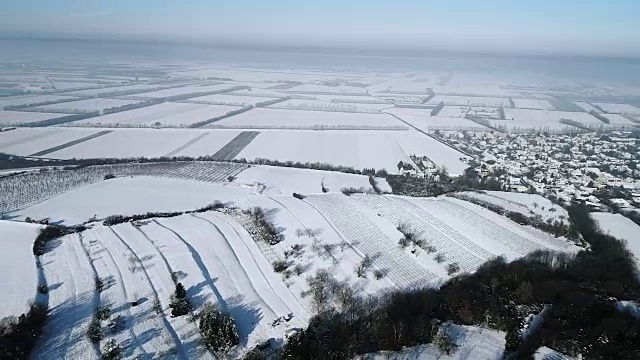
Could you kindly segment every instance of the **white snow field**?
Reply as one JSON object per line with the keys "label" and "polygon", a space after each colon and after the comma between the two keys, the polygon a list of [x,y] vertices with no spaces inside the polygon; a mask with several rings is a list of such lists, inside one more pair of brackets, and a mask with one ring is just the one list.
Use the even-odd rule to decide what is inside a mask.
{"label": "white snow field", "polygon": [[0,133],[0,152],[24,156],[28,156],[54,147],[98,133],[100,129],[71,129],[49,128],[17,128],[17,129]]}
{"label": "white snow field", "polygon": [[547,126],[547,124],[541,124],[539,123],[552,122],[558,123],[562,119],[566,119],[575,121],[587,127],[600,127],[608,125],[588,113],[560,111],[530,110],[532,109],[518,109],[506,108],[504,109],[506,120],[516,120],[522,122],[531,122],[532,125],[535,124],[542,126]]}
{"label": "white snow field", "polygon": [[[305,194],[322,193],[323,184],[325,189],[331,192],[339,192],[344,188],[354,188],[358,189],[363,188],[367,191],[373,191],[368,176],[327,171],[290,168],[267,166],[253,166],[239,173],[234,182],[257,187],[262,195],[290,195],[294,192]],[[375,178],[377,182],[377,186],[384,192],[391,192],[391,189],[385,179]]]}
{"label": "white snow field", "polygon": [[366,91],[366,89],[361,87],[347,86],[343,85],[337,86],[331,86],[315,84],[305,84],[285,90],[285,92],[300,93],[325,93],[348,94],[364,94]]}
{"label": "white snow field", "polygon": [[111,99],[95,98],[93,99],[81,100],[61,103],[44,105],[28,108],[29,111],[37,110],[42,111],[50,111],[74,113],[84,113],[96,111],[102,111],[106,109],[124,106],[127,105],[139,103],[139,101],[131,100]]}
{"label": "white snow field", "polygon": [[611,125],[617,125],[627,127],[632,127],[638,125],[625,117],[619,114],[601,114],[601,115],[609,120]]}
{"label": "white snow field", "polygon": [[471,109],[467,106],[444,106],[438,113],[437,115],[443,117],[459,118],[463,118],[466,117],[470,110]]}
{"label": "white snow field", "polygon": [[0,125],[19,125],[32,123],[46,120],[67,116],[70,114],[55,113],[37,112],[15,111],[4,110],[0,110]]}
{"label": "white snow field", "polygon": [[87,337],[86,333],[94,311],[100,301],[95,290],[95,281],[92,265],[77,233],[53,240],[49,250],[40,258],[43,266],[44,277],[49,288],[48,297],[49,315],[44,330],[32,355],[32,359],[99,359],[100,357],[96,349]]}
{"label": "white snow field", "polygon": [[108,126],[119,127],[149,127],[153,126],[168,127],[174,127],[187,126],[197,122],[208,120],[225,114],[230,111],[239,109],[238,107],[218,105],[197,104],[165,102],[160,104],[145,107],[71,122],[67,126]]}
{"label": "white snow field", "polygon": [[468,165],[460,159],[465,157],[464,154],[436,140],[432,137],[416,131],[399,131],[391,133],[400,147],[407,155],[426,156],[438,166],[447,170],[451,174],[463,174]]}
{"label": "white snow field", "polygon": [[[547,132],[556,134],[561,133],[574,133],[584,131],[581,129],[571,125],[567,125],[559,122],[543,121],[538,122],[529,120],[486,120],[493,128],[510,133],[522,133],[543,132]],[[603,126],[607,126],[605,123],[600,122]]]}
{"label": "white snow field", "polygon": [[199,97],[195,97],[183,101],[193,103],[200,103],[218,105],[243,106],[251,106],[261,102],[269,101],[269,99],[264,97],[254,96],[243,96],[225,93],[226,94],[219,94],[207,95]]}
{"label": "white snow field", "polygon": [[366,130],[322,131],[298,130],[271,130],[262,132],[234,158],[253,160],[259,158],[264,158],[274,160],[300,162],[318,162],[352,167],[356,169],[370,168],[385,169],[391,173],[397,173],[397,165],[399,161],[412,162],[394,137],[395,131],[370,131]]}
{"label": "white snow field", "polygon": [[22,219],[28,216],[37,219],[48,217],[54,222],[58,221],[68,224],[75,224],[85,222],[95,215],[99,219],[112,215],[131,215],[153,211],[178,211],[194,209],[208,205],[217,200],[224,202],[237,201],[251,195],[252,189],[231,184],[227,185],[189,180],[154,178],[150,177],[123,177],[99,182],[73,190],[18,211],[12,214]]}
{"label": "white snow field", "polygon": [[32,250],[32,246],[40,226],[31,224],[0,220],[0,270],[3,275],[0,279],[0,291],[3,295],[2,307],[0,307],[0,319],[9,316],[18,316],[28,312],[31,300],[36,298],[38,282],[38,276],[35,259]]}
{"label": "white snow field", "polygon": [[453,131],[453,130],[460,131],[464,130],[473,131],[491,131],[488,127],[482,125],[467,119],[458,117],[429,116],[430,109],[425,115],[400,114],[396,115],[414,127],[424,131],[432,131],[436,130]]}
{"label": "white snow field", "polygon": [[[263,108],[258,108],[236,115],[221,120],[213,123],[213,126],[220,126],[244,128],[295,128],[339,129],[344,128],[348,129],[369,128],[394,129],[407,129],[408,127],[397,119],[387,114],[374,114],[353,112],[327,111],[299,110]],[[343,104],[338,104],[320,102],[320,104],[337,108]],[[348,104],[344,106],[352,106]]]}
{"label": "white snow field", "polygon": [[594,106],[587,102],[574,102],[574,104],[575,104],[586,111],[586,112],[590,112],[593,111],[597,113],[602,113],[602,111]]}
{"label": "white snow field", "polygon": [[470,106],[493,107],[510,107],[510,103],[508,98],[488,97],[475,97],[465,96],[443,95],[437,95],[430,100],[426,103],[436,105],[443,101],[445,105],[462,106]]}
{"label": "white snow field", "polygon": [[640,115],[640,108],[632,105],[620,103],[592,103],[597,106],[598,106],[607,112],[612,113],[616,113],[634,115]]}
{"label": "white snow field", "polygon": [[536,194],[530,194],[514,192],[487,191],[481,192],[464,192],[461,194],[502,207],[506,210],[520,213],[528,217],[536,215],[540,215],[545,222],[549,220],[562,222],[568,224],[569,217],[567,212],[564,208],[553,203],[543,196]]}
{"label": "white snow field", "polygon": [[174,96],[209,92],[226,90],[234,87],[234,85],[226,84],[216,84],[214,85],[193,85],[159,90],[122,96],[123,99],[133,99],[138,100],[147,99],[149,100]]}
{"label": "white snow field", "polygon": [[594,212],[590,214],[596,221],[603,232],[622,240],[626,240],[628,249],[634,254],[640,267],[640,227],[631,220],[620,214],[598,212]]}
{"label": "white snow field", "polygon": [[534,99],[514,98],[513,101],[516,108],[527,109],[553,110],[555,110],[555,108],[549,101],[541,99]]}
{"label": "white snow field", "polygon": [[0,98],[0,108],[7,106],[18,106],[35,105],[48,102],[63,101],[77,99],[71,96],[47,95],[33,95],[31,96],[25,96],[5,98]]}
{"label": "white snow field", "polygon": [[[152,158],[165,156],[193,141],[197,141],[198,137],[202,135],[203,130],[185,129],[117,129],[105,135],[47,154],[49,158],[63,159],[78,158],[124,158],[147,157]],[[65,128],[64,133],[70,130]],[[83,129],[72,129],[76,131]]]}
{"label": "white snow field", "polygon": [[[366,107],[366,104],[362,104],[365,106],[360,106],[361,104],[331,102],[313,99],[302,99],[294,98],[271,105],[268,108],[275,109],[302,110],[315,111],[335,112],[364,113],[378,113],[377,109],[381,106],[374,106],[373,109]],[[389,105],[385,105],[384,107],[389,107]]]}

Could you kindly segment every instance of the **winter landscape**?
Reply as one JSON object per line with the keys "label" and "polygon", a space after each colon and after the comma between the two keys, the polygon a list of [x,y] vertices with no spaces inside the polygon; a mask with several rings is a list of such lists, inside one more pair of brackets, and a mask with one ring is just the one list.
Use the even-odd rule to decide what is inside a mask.
{"label": "winter landscape", "polygon": [[638,303],[640,299],[640,101],[638,85],[612,83],[604,92],[601,83],[583,78],[534,76],[529,72],[482,72],[473,67],[450,68],[437,62],[411,67],[377,64],[344,66],[264,60],[229,50],[234,61],[127,53],[108,50],[79,59],[68,54],[55,62],[19,53],[2,54],[0,69],[0,251],[2,306],[0,313],[0,357],[23,359],[496,359],[632,359],[640,357]]}

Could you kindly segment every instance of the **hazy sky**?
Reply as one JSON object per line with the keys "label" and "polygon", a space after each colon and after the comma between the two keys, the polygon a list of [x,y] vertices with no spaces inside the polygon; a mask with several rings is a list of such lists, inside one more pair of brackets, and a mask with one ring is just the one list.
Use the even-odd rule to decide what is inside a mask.
{"label": "hazy sky", "polygon": [[91,36],[126,36],[130,38],[147,38],[151,37],[176,39],[187,38],[197,40],[332,46],[391,47],[480,51],[484,50],[579,53],[640,55],[640,0],[381,0],[94,0],[3,0],[0,12],[0,31]]}

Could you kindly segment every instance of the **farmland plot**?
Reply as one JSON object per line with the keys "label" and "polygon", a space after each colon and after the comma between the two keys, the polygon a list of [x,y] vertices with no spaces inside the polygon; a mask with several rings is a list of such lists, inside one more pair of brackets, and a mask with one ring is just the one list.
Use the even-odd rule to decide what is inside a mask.
{"label": "farmland plot", "polygon": [[298,93],[317,93],[324,94],[328,93],[333,94],[353,94],[358,95],[366,93],[366,89],[359,87],[341,85],[339,86],[331,86],[315,84],[304,84],[299,86],[298,86],[285,90],[285,92]]}
{"label": "farmland plot", "polygon": [[468,166],[465,162],[460,160],[466,156],[458,151],[444,144],[425,134],[415,131],[404,131],[400,132],[394,132],[391,134],[405,153],[409,155],[426,156],[438,166],[447,170],[451,174],[462,174]]}
{"label": "farmland plot", "polygon": [[226,94],[240,96],[259,97],[264,99],[261,101],[268,101],[270,97],[274,99],[277,98],[282,98],[288,95],[284,93],[270,89],[252,88],[248,89],[237,90]]}
{"label": "farmland plot", "polygon": [[490,126],[501,131],[512,133],[525,133],[546,132],[554,134],[561,134],[582,132],[585,130],[571,125],[567,125],[559,122],[555,122],[545,121],[535,122],[528,120],[487,120]]}
{"label": "farmland plot", "polygon": [[444,95],[437,95],[430,100],[426,103],[436,105],[443,101],[445,105],[456,106],[467,106],[490,107],[510,107],[510,103],[508,98],[490,97],[478,97],[466,96]]}
{"label": "farmland plot", "polygon": [[533,124],[538,124],[542,122],[558,122],[562,119],[566,119],[575,121],[585,126],[593,126],[606,125],[591,114],[578,112],[556,111],[533,110],[527,109],[518,109],[506,108],[504,109],[506,120],[516,120],[522,122],[530,122]]}
{"label": "farmland plot", "polygon": [[94,275],[91,271],[90,261],[83,249],[81,242],[77,234],[73,234],[54,240],[59,243],[51,250],[40,257],[46,282],[49,288],[49,315],[42,335],[31,358],[38,359],[61,359],[65,358],[100,359],[99,354],[86,336],[86,332],[96,306],[96,296]]}
{"label": "farmland plot", "polygon": [[616,126],[627,127],[631,127],[637,125],[635,122],[633,122],[622,115],[618,114],[601,114],[602,116],[606,118],[610,121],[610,125]]}
{"label": "farmland plot", "polygon": [[[128,158],[145,157],[152,158],[165,156],[181,146],[199,136],[202,132],[190,130],[166,129],[118,129],[106,135],[48,154],[47,157],[60,159],[81,158]],[[64,129],[65,134],[70,130]],[[74,129],[74,131],[78,131],[82,129]]]}
{"label": "farmland plot", "polygon": [[592,103],[609,113],[615,113],[633,115],[640,115],[640,108],[632,105],[627,104],[607,103]]}
{"label": "farmland plot", "polygon": [[[268,166],[253,166],[240,173],[234,181],[238,183],[253,185],[258,184],[262,189],[260,193],[266,195],[289,195],[294,192],[305,194],[316,193],[322,193],[322,186],[332,192],[338,192],[345,188],[363,188],[369,191],[373,191],[368,177],[363,175],[349,174],[336,172],[306,169],[287,168]],[[381,190],[390,192],[392,190],[385,179],[376,179]]]}
{"label": "farmland plot", "polygon": [[501,207],[509,211],[518,212],[528,217],[532,214],[540,215],[544,221],[550,220],[568,223],[568,213],[564,208],[553,203],[541,195],[512,192],[489,191],[483,192],[464,192],[463,194]]}
{"label": "farmland plot", "polygon": [[346,129],[368,128],[375,129],[406,129],[407,126],[393,117],[386,114],[372,114],[325,111],[313,111],[278,109],[265,108],[259,108],[223,119],[214,123],[214,127],[222,126],[226,127],[253,128],[259,129],[264,128],[289,128]]}
{"label": "farmland plot", "polygon": [[573,103],[586,111],[586,112],[590,112],[593,111],[597,113],[602,113],[602,110],[599,109],[587,102],[575,102]]}
{"label": "farmland plot", "polygon": [[244,96],[229,94],[214,94],[212,95],[207,95],[199,97],[191,98],[187,100],[183,100],[186,102],[216,105],[239,106],[251,106],[261,102],[270,100],[263,97],[255,96]]}
{"label": "farmland plot", "polygon": [[124,127],[174,127],[187,126],[194,123],[206,120],[223,115],[232,110],[238,109],[237,107],[182,103],[165,102],[160,104],[145,107],[81,120],[69,123],[68,126],[91,126]]}
{"label": "farmland plot", "polygon": [[54,147],[98,133],[101,130],[95,129],[71,129],[35,128],[20,128],[15,130],[0,133],[0,152],[24,156],[28,156]]}
{"label": "farmland plot", "polygon": [[[166,163],[128,164],[84,167],[79,169],[59,171],[33,172],[14,176],[0,178],[0,212],[4,213],[15,210],[76,188],[86,185],[102,181],[106,175],[125,176],[148,176],[216,182],[226,181],[229,176],[235,176],[246,167],[239,164],[207,162],[174,162]],[[38,218],[49,216],[47,212]],[[79,202],[83,203],[80,198]]]}
{"label": "farmland plot", "polygon": [[461,118],[465,118],[471,109],[467,106],[444,106],[438,113],[437,115],[443,117]]}
{"label": "farmland plot", "polygon": [[94,98],[96,99],[89,99],[53,104],[31,107],[24,110],[31,111],[41,111],[45,112],[49,111],[56,112],[60,112],[78,114],[88,113],[97,111],[101,112],[106,109],[122,107],[122,106],[136,104],[140,101],[128,100]]}
{"label": "farmland plot", "polygon": [[3,275],[0,279],[0,291],[3,295],[3,305],[0,309],[0,319],[9,316],[18,316],[29,311],[28,300],[35,299],[38,282],[38,275],[35,260],[32,251],[32,246],[40,226],[31,224],[0,220],[0,266],[0,271]]}
{"label": "farmland plot", "polygon": [[282,161],[306,162],[317,162],[338,165],[349,166],[356,169],[371,168],[379,169],[383,168],[392,173],[397,172],[397,165],[399,161],[411,161],[398,144],[393,135],[396,131],[339,131],[273,130],[271,131],[262,131],[235,159],[252,159],[263,158]]}
{"label": "farmland plot", "polygon": [[0,98],[0,108],[8,106],[19,106],[36,105],[44,103],[53,102],[70,101],[78,98],[70,96],[48,95],[34,95],[32,96],[25,96],[9,98]]}
{"label": "farmland plot", "polygon": [[527,109],[553,110],[555,110],[555,108],[549,101],[541,99],[532,99],[514,98],[513,100],[516,108]]}
{"label": "farmland plot", "polygon": [[152,211],[183,211],[206,206],[218,200],[223,202],[234,201],[250,196],[252,189],[235,186],[224,186],[220,184],[209,184],[195,181],[172,179],[162,179],[142,177],[112,179],[99,182],[70,191],[58,196],[12,213],[19,218],[30,217],[38,219],[47,217],[54,221],[59,221],[69,224],[81,223],[93,217],[102,218],[116,214],[130,215]]}
{"label": "farmland plot", "polygon": [[63,117],[70,114],[55,113],[37,112],[14,111],[0,110],[0,126],[5,126],[20,125],[29,124],[52,119]]}
{"label": "farmland plot", "polygon": [[403,115],[396,115],[411,125],[421,130],[426,131],[442,130],[447,131],[460,131],[464,130],[473,131],[487,131],[490,129],[485,126],[464,118],[450,117],[422,115],[409,115],[401,114]]}
{"label": "farmland plot", "polygon": [[233,88],[235,85],[225,84],[218,84],[214,85],[193,85],[166,89],[123,96],[122,98],[129,99],[142,100],[159,99],[169,97],[207,92],[220,91]]}
{"label": "farmland plot", "polygon": [[186,156],[190,157],[211,156],[216,153],[238,135],[242,131],[238,130],[233,130],[217,129],[212,131],[202,132],[203,137],[185,147],[181,147],[168,154],[170,156]]}
{"label": "farmland plot", "polygon": [[401,250],[397,244],[401,234],[396,238],[391,238],[382,231],[379,225],[375,223],[381,220],[367,216],[350,202],[349,198],[343,195],[332,194],[330,195],[314,195],[308,197],[304,200],[316,207],[340,234],[353,246],[364,254],[374,257],[373,266],[378,269],[388,271],[387,277],[397,286],[403,288],[414,286],[423,286],[437,279],[437,275],[420,264],[408,254]]}
{"label": "farmland plot", "polygon": [[311,99],[290,99],[270,106],[268,108],[275,109],[302,110],[315,111],[337,112],[360,113],[373,113],[378,111],[376,110],[369,109],[365,106],[360,106],[360,104],[344,103],[331,102]]}

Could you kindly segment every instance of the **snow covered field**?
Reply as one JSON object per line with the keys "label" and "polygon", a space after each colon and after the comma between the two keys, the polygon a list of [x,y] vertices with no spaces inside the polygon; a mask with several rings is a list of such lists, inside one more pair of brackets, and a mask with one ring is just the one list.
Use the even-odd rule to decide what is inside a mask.
{"label": "snow covered field", "polygon": [[430,100],[426,103],[436,105],[443,101],[445,105],[460,106],[470,106],[493,107],[509,107],[510,103],[508,98],[486,97],[455,96],[451,95],[437,95]]}
{"label": "snow covered field", "polygon": [[640,234],[640,227],[632,221],[622,215],[610,213],[595,212],[591,214],[598,224],[604,233],[607,233],[619,239],[627,241],[627,247],[635,256],[639,267],[640,265],[640,238],[638,234]]}
{"label": "snow covered field", "polygon": [[[118,158],[141,157],[161,157],[173,152],[190,141],[195,139],[204,132],[200,130],[158,129],[119,129],[110,133],[70,147],[48,154],[47,157],[60,159],[79,158],[102,158],[113,157]],[[71,130],[75,131],[79,131],[84,129],[59,129],[65,134]]]}
{"label": "snow covered field", "polygon": [[553,203],[549,200],[541,195],[512,192],[490,191],[484,191],[484,193],[472,192],[464,192],[461,194],[502,207],[506,210],[520,213],[528,217],[536,215],[540,215],[545,222],[549,219],[553,221],[559,221],[568,224],[568,213],[564,208]]}
{"label": "snow covered field", "polygon": [[529,109],[517,109],[505,108],[504,110],[506,119],[511,120],[515,120],[523,122],[530,122],[533,124],[544,122],[558,122],[562,119],[567,119],[576,121],[586,126],[590,126],[607,125],[590,114],[577,112],[557,111],[531,110]]}
{"label": "snow covered field", "polygon": [[598,106],[607,112],[611,113],[615,113],[635,115],[640,115],[640,108],[636,107],[632,105],[619,103],[604,103],[601,102],[597,103],[592,103],[597,106]]}
{"label": "snow covered field", "polygon": [[[239,174],[234,181],[236,183],[245,184],[257,187],[262,195],[290,195],[294,192],[305,194],[322,193],[322,186],[332,192],[339,192],[344,188],[354,188],[358,189],[363,188],[369,191],[374,191],[367,176],[326,171],[289,168],[266,166],[252,166]],[[391,189],[385,179],[377,179],[378,186],[382,191],[391,192]]]}
{"label": "snow covered field", "polygon": [[77,99],[71,96],[47,95],[33,95],[31,96],[25,96],[6,98],[0,98],[0,108],[7,106],[11,106],[34,105],[47,102],[60,101]]}
{"label": "snow covered field", "polygon": [[369,113],[374,112],[378,112],[377,110],[381,106],[375,105],[373,109],[367,107],[367,104],[341,103],[324,101],[311,99],[290,99],[283,102],[280,102],[269,106],[269,108],[276,109],[306,110],[313,111],[338,112],[348,112],[353,113],[364,112]]}
{"label": "snow covered field", "polygon": [[[232,126],[242,128],[321,128],[323,127],[334,128],[344,127],[349,128],[359,127],[382,128],[407,128],[407,126],[392,116],[385,114],[370,114],[345,112],[323,111],[289,110],[285,109],[258,108],[217,121],[212,125],[217,126]],[[321,103],[330,106],[339,105],[341,104]]]}
{"label": "snow covered field", "polygon": [[27,124],[66,116],[69,114],[55,113],[34,112],[16,111],[0,110],[0,125],[16,125]]}
{"label": "snow covered field", "polygon": [[286,90],[286,92],[297,93],[325,93],[348,94],[363,94],[367,91],[365,88],[350,86],[330,86],[314,84],[306,84],[298,86]]}
{"label": "snow covered field", "polygon": [[100,129],[72,129],[50,128],[19,128],[5,132],[0,132],[0,152],[18,155],[27,156],[63,144],[88,136],[98,133]]}
{"label": "snow covered field", "polygon": [[232,106],[178,103],[166,102],[161,104],[90,118],[73,122],[68,124],[68,126],[102,126],[125,127],[150,127],[154,126],[167,127],[174,127],[187,126],[197,122],[208,120],[225,114],[230,111],[240,109],[237,107]]}
{"label": "snow covered field", "polygon": [[39,106],[28,108],[28,110],[52,111],[74,113],[83,113],[97,111],[102,111],[106,109],[124,106],[127,105],[139,103],[139,101],[132,100],[110,99],[94,98],[96,99],[91,99],[68,102]]}
{"label": "snow covered field", "polygon": [[261,132],[235,159],[252,159],[263,158],[282,161],[307,162],[318,162],[352,167],[356,169],[370,168],[385,169],[392,173],[397,172],[397,162],[402,161],[411,161],[394,136],[397,131],[370,131],[364,130],[330,131],[288,130],[270,130]]}
{"label": "snow covered field", "polygon": [[462,131],[460,130],[477,131],[489,131],[490,129],[482,125],[467,119],[455,117],[434,116],[410,115],[396,115],[413,126],[424,131],[445,130],[455,130]]}
{"label": "snow covered field", "polygon": [[462,118],[466,117],[470,110],[471,109],[467,106],[444,106],[438,113],[437,115],[443,117]]}
{"label": "snow covered field", "polygon": [[154,91],[147,92],[128,95],[123,96],[123,98],[140,99],[153,99],[169,97],[179,95],[183,95],[195,93],[209,92],[223,90],[228,89],[234,87],[234,85],[224,84],[217,84],[215,85],[191,85],[182,87],[178,87]]}
{"label": "snow covered field", "polygon": [[594,106],[587,102],[574,102],[574,104],[575,104],[586,111],[586,112],[590,112],[593,111],[597,113],[602,113],[602,111]]}
{"label": "snow covered field", "polygon": [[458,151],[438,141],[431,137],[416,131],[398,131],[390,134],[396,141],[399,147],[408,155],[426,156],[439,167],[445,167],[449,174],[462,174],[468,165],[461,160],[465,155]]}
{"label": "snow covered field", "polygon": [[514,98],[513,101],[516,108],[527,109],[553,110],[555,110],[555,108],[550,102],[546,100],[536,99],[532,99]]}
{"label": "snow covered field", "polygon": [[262,102],[270,100],[264,97],[254,96],[247,96],[235,95],[224,93],[226,94],[219,94],[207,95],[199,97],[191,98],[184,101],[195,103],[205,103],[215,105],[244,106],[250,106]]}
{"label": "snow covered field", "polygon": [[32,250],[32,246],[40,226],[31,224],[0,220],[0,270],[3,274],[0,278],[0,291],[3,295],[2,305],[0,309],[0,319],[9,316],[18,316],[29,311],[29,302],[35,299],[37,293],[38,277],[35,260]]}
{"label": "snow covered field", "polygon": [[610,121],[610,125],[630,126],[634,126],[637,125],[637,124],[619,114],[601,114],[602,116],[606,118]]}
{"label": "snow covered field", "polygon": [[[562,133],[574,133],[582,131],[582,129],[569,125],[557,122],[545,121],[536,122],[528,120],[487,120],[491,126],[501,131],[513,133],[549,132],[553,134]],[[600,122],[604,125],[607,124]]]}

